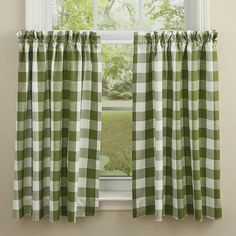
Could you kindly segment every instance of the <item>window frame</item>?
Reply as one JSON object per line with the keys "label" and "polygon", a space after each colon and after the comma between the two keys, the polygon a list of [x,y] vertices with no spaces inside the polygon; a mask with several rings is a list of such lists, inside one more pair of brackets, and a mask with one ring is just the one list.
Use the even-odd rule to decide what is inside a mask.
{"label": "window frame", "polygon": [[[100,210],[132,210],[132,177],[100,177],[100,198],[99,196],[100,204]],[[52,0],[25,0],[25,30],[41,30],[45,31],[52,30]],[[210,0],[185,0],[185,30],[194,30],[201,31],[210,30]],[[116,45],[129,44],[133,44],[133,38],[134,30],[98,30],[90,29],[93,31],[97,32],[97,34],[101,36],[101,43],[109,45],[110,44]],[[97,13],[95,11],[96,6],[95,4],[94,9],[94,26],[96,26]],[[94,3],[97,4],[98,0],[94,0]]]}

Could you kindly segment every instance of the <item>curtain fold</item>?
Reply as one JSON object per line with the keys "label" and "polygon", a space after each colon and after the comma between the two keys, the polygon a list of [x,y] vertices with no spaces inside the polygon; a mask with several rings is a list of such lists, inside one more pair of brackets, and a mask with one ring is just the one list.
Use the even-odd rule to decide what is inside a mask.
{"label": "curtain fold", "polygon": [[99,182],[98,178],[101,124],[101,98],[102,94],[101,67],[101,50],[100,37],[92,32],[88,33],[76,31],[52,31],[48,32],[22,31],[18,33],[20,49],[19,59],[17,118],[17,131],[13,209],[14,213],[14,218],[18,219],[26,215],[31,215],[33,220],[38,220],[48,214],[50,221],[57,221],[61,216],[67,216],[69,222],[76,222],[76,217],[95,215],[98,205],[98,194]]}
{"label": "curtain fold", "polygon": [[191,214],[197,220],[201,221],[205,217],[217,219],[221,218],[222,214],[220,198],[220,160],[219,137],[218,76],[216,42],[217,32],[206,32],[202,33],[187,31],[189,32],[153,32],[145,34],[135,33],[134,39],[133,106],[133,213],[134,217],[150,214],[155,214],[156,220],[162,220],[164,215],[171,215],[177,219],[182,219]]}

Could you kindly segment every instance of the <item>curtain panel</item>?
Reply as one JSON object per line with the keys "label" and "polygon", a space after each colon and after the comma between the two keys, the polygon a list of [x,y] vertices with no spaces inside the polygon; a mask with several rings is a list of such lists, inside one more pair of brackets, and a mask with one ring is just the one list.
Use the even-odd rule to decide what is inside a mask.
{"label": "curtain panel", "polygon": [[17,130],[14,193],[14,218],[18,219],[26,215],[31,215],[33,220],[38,220],[48,214],[50,221],[57,221],[61,216],[67,216],[69,222],[75,222],[77,217],[91,216],[96,213],[98,205],[98,183],[99,159],[101,124],[101,98],[102,94],[101,73],[101,51],[100,38],[94,33],[81,33],[77,31],[53,31],[49,32],[21,31],[18,35],[20,48],[19,57],[18,92],[17,115]]}
{"label": "curtain panel", "polygon": [[134,217],[150,214],[154,214],[156,220],[162,220],[164,215],[171,215],[177,219],[182,219],[191,214],[197,220],[201,221],[205,217],[216,219],[221,218],[222,212],[220,198],[220,163],[219,134],[218,79],[216,41],[217,37],[216,32],[206,32],[202,33],[192,32],[153,32],[146,34],[135,33],[134,42],[133,126],[133,213]]}

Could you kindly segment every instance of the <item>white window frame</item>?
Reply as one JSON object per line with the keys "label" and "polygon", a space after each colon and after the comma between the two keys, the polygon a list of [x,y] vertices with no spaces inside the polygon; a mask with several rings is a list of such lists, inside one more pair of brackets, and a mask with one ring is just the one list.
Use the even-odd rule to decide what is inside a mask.
{"label": "white window frame", "polygon": [[[100,177],[100,210],[132,210],[132,195],[131,197],[132,182],[131,177]],[[25,26],[26,30],[41,30],[45,31],[52,30],[52,7],[51,0],[25,0]],[[200,31],[210,30],[210,0],[185,0],[185,30],[195,30]],[[100,30],[96,30],[90,29],[97,32],[101,36],[101,40],[102,44],[133,44],[133,35],[134,31],[129,30],[117,31]],[[95,9],[98,0],[94,0],[95,5],[94,10],[94,26],[96,29],[97,15]]]}

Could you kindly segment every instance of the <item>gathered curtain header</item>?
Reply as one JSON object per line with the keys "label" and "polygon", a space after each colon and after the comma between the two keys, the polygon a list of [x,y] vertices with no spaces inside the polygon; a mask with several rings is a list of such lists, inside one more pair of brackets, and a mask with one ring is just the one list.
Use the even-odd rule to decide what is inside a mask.
{"label": "gathered curtain header", "polygon": [[208,42],[216,42],[217,38],[218,35],[216,31],[207,31],[203,32],[191,31],[156,31],[147,33],[135,32],[134,35],[134,45],[143,44],[154,43],[158,43],[160,42],[162,46],[175,42],[178,44],[185,44],[189,42],[190,42],[203,45]]}
{"label": "gathered curtain header", "polygon": [[[175,42],[178,44],[184,44],[190,42],[198,44],[203,45],[208,42],[213,42],[214,44],[217,40],[218,34],[216,31],[207,31],[203,32],[193,31],[156,31],[152,32],[145,33],[141,32],[134,32],[134,45],[142,44],[155,43],[161,42],[163,46],[170,43]],[[29,43],[38,42],[51,44],[56,42],[59,43],[70,43],[93,44],[97,44],[101,43],[101,37],[95,32],[84,32],[76,30],[56,31],[47,31],[49,32],[41,31],[31,31],[23,30],[16,33],[20,43]]]}
{"label": "gathered curtain header", "polygon": [[92,44],[97,44],[101,43],[100,36],[98,36],[96,32],[83,32],[75,30],[59,31],[50,31],[46,32],[42,31],[25,31],[23,30],[19,32],[18,31],[17,36],[18,38],[20,43],[31,43],[38,42],[51,44],[54,43],[71,43]]}

